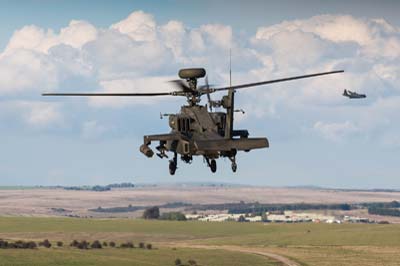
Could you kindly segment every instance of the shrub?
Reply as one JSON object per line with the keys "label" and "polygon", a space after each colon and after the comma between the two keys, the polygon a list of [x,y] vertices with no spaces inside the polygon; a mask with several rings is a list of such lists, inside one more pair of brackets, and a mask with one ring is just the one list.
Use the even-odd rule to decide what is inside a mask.
{"label": "shrub", "polygon": [[96,249],[101,249],[102,247],[101,243],[97,240],[96,240],[91,244],[91,248]]}
{"label": "shrub", "polygon": [[115,247],[116,245],[116,243],[112,241],[110,241],[109,244],[110,247]]}
{"label": "shrub", "polygon": [[181,266],[182,264],[181,260],[178,258],[175,260],[175,265],[177,266]]}
{"label": "shrub", "polygon": [[127,243],[122,243],[120,246],[120,248],[134,248],[134,244],[131,242],[125,242]]}
{"label": "shrub", "polygon": [[14,244],[14,248],[25,248],[25,242],[24,242],[20,240],[16,241]]}
{"label": "shrub", "polygon": [[145,244],[142,242],[139,243],[139,248],[145,248]]}
{"label": "shrub", "polygon": [[3,249],[8,247],[8,242],[0,239],[0,248],[4,248]]}
{"label": "shrub", "polygon": [[105,241],[101,244],[105,247],[109,246],[107,245],[109,244]]}
{"label": "shrub", "polygon": [[152,244],[147,244],[146,247],[147,249],[151,250],[152,248]]}
{"label": "shrub", "polygon": [[57,241],[56,245],[59,247],[62,247],[63,246],[63,242],[61,241]]}
{"label": "shrub", "polygon": [[79,243],[77,240],[73,240],[70,244],[71,247],[77,247]]}
{"label": "shrub", "polygon": [[37,248],[37,244],[33,241],[30,241],[26,243],[26,248],[33,249]]}
{"label": "shrub", "polygon": [[85,240],[84,240],[80,242],[77,246],[78,249],[88,249],[90,243]]}
{"label": "shrub", "polygon": [[39,246],[44,246],[42,247],[50,248],[51,246],[51,244],[48,239],[43,240],[45,241],[39,242]]}

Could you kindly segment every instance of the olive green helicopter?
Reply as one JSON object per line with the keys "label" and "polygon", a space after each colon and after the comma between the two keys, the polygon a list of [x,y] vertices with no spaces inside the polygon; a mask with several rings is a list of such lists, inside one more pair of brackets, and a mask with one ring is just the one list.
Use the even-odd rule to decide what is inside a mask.
{"label": "olive green helicopter", "polygon": [[[150,148],[151,142],[158,142],[156,155],[161,159],[168,158],[167,152],[173,152],[173,157],[169,161],[169,174],[174,175],[177,168],[179,154],[182,161],[186,163],[191,163],[194,156],[202,156],[213,174],[217,169],[216,159],[221,157],[230,159],[232,171],[236,172],[237,168],[236,157],[238,151],[248,152],[254,149],[269,148],[268,138],[263,137],[255,138],[249,137],[249,132],[245,129],[237,130],[233,129],[235,112],[243,112],[243,110],[235,110],[234,101],[236,90],[275,83],[345,72],[343,70],[339,70],[271,80],[223,87],[213,87],[208,84],[205,68],[188,68],[179,70],[178,75],[181,79],[171,81],[178,89],[170,92],[148,93],[43,93],[42,96],[101,96],[132,97],[138,96],[142,97],[165,96],[182,96],[187,98],[187,105],[182,106],[180,112],[176,114],[164,114],[169,120],[170,132],[165,134],[145,135],[144,142],[140,147],[140,151],[149,158],[153,157],[154,151]],[[210,94],[227,90],[227,94],[219,100],[212,100]],[[202,95],[207,95],[208,103],[205,105],[200,105]],[[198,86],[198,78],[205,78],[205,85]],[[222,108],[222,111],[213,111],[213,108]]]}

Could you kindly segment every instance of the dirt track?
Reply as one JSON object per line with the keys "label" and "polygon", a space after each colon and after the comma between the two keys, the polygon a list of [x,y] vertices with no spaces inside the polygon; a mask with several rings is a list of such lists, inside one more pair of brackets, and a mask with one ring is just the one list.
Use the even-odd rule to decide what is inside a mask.
{"label": "dirt track", "polygon": [[280,262],[285,266],[300,266],[300,264],[288,258],[281,255],[265,251],[260,251],[262,250],[252,248],[236,246],[229,246],[223,245],[221,246],[203,245],[178,244],[173,247],[192,248],[205,249],[218,250],[222,250],[238,252],[257,255],[270,258]]}

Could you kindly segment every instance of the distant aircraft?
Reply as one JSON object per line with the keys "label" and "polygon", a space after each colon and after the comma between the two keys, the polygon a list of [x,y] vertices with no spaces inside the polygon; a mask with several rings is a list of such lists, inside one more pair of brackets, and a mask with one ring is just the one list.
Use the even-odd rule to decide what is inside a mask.
{"label": "distant aircraft", "polygon": [[351,99],[367,98],[366,97],[366,95],[364,94],[359,94],[355,92],[349,91],[345,89],[342,95]]}

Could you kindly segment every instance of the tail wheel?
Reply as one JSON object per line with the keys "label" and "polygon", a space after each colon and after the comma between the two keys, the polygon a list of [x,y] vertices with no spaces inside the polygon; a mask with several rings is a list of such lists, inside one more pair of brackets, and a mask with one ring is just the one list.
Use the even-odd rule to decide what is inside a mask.
{"label": "tail wheel", "polygon": [[215,173],[217,169],[217,165],[215,160],[213,158],[210,163],[211,172],[214,173]]}
{"label": "tail wheel", "polygon": [[176,163],[172,160],[169,162],[169,171],[170,175],[174,175],[176,171],[177,167]]}
{"label": "tail wheel", "polygon": [[231,166],[233,172],[235,173],[237,170],[237,165],[234,161]]}

